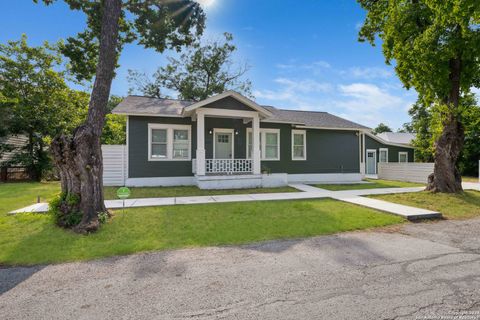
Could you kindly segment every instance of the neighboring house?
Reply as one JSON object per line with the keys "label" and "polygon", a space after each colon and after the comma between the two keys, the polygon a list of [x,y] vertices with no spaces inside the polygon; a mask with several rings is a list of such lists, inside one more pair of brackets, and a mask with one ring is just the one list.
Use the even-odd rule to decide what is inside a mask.
{"label": "neighboring house", "polygon": [[0,144],[4,145],[8,145],[11,150],[4,152],[0,155],[0,166],[4,163],[8,163],[13,157],[16,153],[28,144],[28,136],[24,135],[20,134],[22,135],[10,135],[5,137],[1,137],[0,140]]}
{"label": "neighboring house", "polygon": [[261,106],[249,99],[233,91],[229,91],[198,102],[151,98],[138,96],[128,96],[112,112],[127,115],[127,178],[125,184],[131,186],[197,185],[201,188],[235,188],[279,186],[292,182],[348,182],[361,180],[366,173],[375,175],[378,161],[413,161],[413,148],[387,142],[373,135],[369,128],[324,112],[299,111],[278,109],[270,106]]}

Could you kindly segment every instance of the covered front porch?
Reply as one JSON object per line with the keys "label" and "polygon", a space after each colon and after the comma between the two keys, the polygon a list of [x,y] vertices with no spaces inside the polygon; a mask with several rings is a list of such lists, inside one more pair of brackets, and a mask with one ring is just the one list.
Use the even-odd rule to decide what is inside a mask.
{"label": "covered front porch", "polygon": [[[259,106],[247,99],[240,101],[243,97],[236,96],[236,102],[228,101],[216,98],[216,104],[208,100],[185,109],[186,114],[190,116],[196,124],[196,143],[195,156],[192,160],[192,171],[196,178],[199,187],[211,188],[222,187],[240,188],[261,186],[261,162],[260,129],[260,119],[269,116],[269,111]],[[223,105],[226,101],[228,106]]]}
{"label": "covered front porch", "polygon": [[260,121],[261,113],[254,110],[236,110],[216,108],[208,108],[197,108],[192,111],[192,118],[196,123],[196,158],[192,159],[192,171],[197,176],[226,175],[246,175],[250,174],[257,175],[261,174],[260,135]]}

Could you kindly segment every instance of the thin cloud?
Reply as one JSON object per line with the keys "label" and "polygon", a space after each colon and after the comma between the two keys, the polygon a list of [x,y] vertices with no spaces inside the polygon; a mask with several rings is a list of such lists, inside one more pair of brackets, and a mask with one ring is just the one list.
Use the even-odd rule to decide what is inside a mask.
{"label": "thin cloud", "polygon": [[285,89],[291,92],[311,93],[320,92],[328,92],[332,91],[333,87],[330,83],[320,82],[310,79],[299,80],[284,78],[276,78],[275,82],[284,86],[285,86]]}
{"label": "thin cloud", "polygon": [[349,99],[348,99],[338,104],[347,109],[354,110],[377,110],[385,108],[397,108],[404,103],[403,99],[397,96],[393,95],[377,86],[377,85],[365,83],[354,83],[349,85],[340,85],[339,88],[340,94]]}
{"label": "thin cloud", "polygon": [[340,73],[344,76],[352,78],[369,80],[376,79],[385,79],[389,78],[393,76],[393,72],[387,69],[378,67],[353,67],[346,70],[342,70]]}

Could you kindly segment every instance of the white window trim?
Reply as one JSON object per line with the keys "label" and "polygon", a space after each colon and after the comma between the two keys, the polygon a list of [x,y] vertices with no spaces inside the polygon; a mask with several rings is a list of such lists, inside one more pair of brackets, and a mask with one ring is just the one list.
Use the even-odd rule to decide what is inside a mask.
{"label": "white window trim", "polygon": [[387,148],[379,148],[379,163],[381,159],[381,153],[382,151],[386,151],[386,159],[385,163],[388,163],[389,161],[389,149]]}
{"label": "white window trim", "polygon": [[[401,163],[409,163],[408,154],[409,153],[404,151],[402,152],[398,152],[398,162]],[[406,155],[406,162],[401,162],[400,159],[400,155]]]}
{"label": "white window trim", "polygon": [[[264,161],[279,161],[280,159],[280,129],[270,128],[260,128],[259,132],[260,134],[261,135],[267,133],[276,133],[277,135],[277,157],[275,158],[265,158],[266,150],[266,139],[264,136],[261,140],[261,144],[260,148],[261,152],[261,160]],[[251,157],[248,157],[249,145],[250,144],[249,137],[249,133],[253,133],[252,128],[247,128],[246,143],[246,153],[247,159],[251,159]]]}
{"label": "white window trim", "polygon": [[[191,145],[192,141],[191,140],[191,125],[182,125],[162,124],[148,123],[148,161],[191,161],[191,152],[192,154]],[[188,130],[188,142],[189,154],[188,158],[184,159],[173,159],[173,141],[174,137],[173,134],[173,130]],[[152,158],[152,129],[163,129],[167,130],[167,158]]]}
{"label": "white window trim", "polygon": [[[292,130],[291,133],[291,157],[293,161],[305,161],[307,158],[307,153],[306,134],[306,130]],[[301,134],[303,135],[304,153],[304,157],[300,158],[301,157],[295,157],[294,154],[294,134]]]}
{"label": "white window trim", "polygon": [[218,128],[214,128],[213,131],[213,159],[217,159],[215,155],[215,146],[217,141],[216,140],[216,133],[231,133],[231,140],[232,138],[231,145],[231,158],[226,158],[229,159],[234,159],[234,150],[235,134],[234,129]]}

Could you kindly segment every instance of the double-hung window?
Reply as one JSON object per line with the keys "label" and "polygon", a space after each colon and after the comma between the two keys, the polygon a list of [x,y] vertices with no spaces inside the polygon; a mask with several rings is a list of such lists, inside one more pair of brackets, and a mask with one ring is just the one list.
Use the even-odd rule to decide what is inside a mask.
{"label": "double-hung window", "polygon": [[304,130],[292,130],[292,160],[306,160],[306,131]]}
{"label": "double-hung window", "polygon": [[149,141],[148,152],[149,161],[172,160],[190,160],[191,158],[190,152],[191,148],[191,127],[188,125],[178,125],[156,124],[149,124],[148,127],[149,132],[148,137]]}
{"label": "double-hung window", "polygon": [[398,159],[400,163],[407,163],[408,161],[408,152],[399,152],[398,155]]}
{"label": "double-hung window", "polygon": [[380,148],[379,151],[379,162],[382,163],[388,163],[388,148]]}
{"label": "double-hung window", "polygon": [[[260,130],[260,146],[261,160],[280,160],[280,129],[269,129],[265,128]],[[253,134],[251,128],[247,128],[247,158],[251,159],[253,155],[252,151],[253,149]]]}

